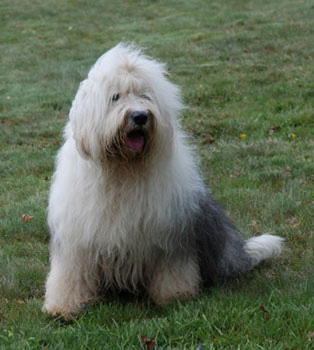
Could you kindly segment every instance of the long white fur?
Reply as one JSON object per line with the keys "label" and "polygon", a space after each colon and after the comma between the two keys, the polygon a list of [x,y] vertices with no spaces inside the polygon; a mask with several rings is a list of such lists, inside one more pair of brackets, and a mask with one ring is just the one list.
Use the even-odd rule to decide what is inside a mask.
{"label": "long white fur", "polygon": [[[53,314],[65,314],[71,311],[75,311],[80,304],[94,298],[93,292],[101,283],[94,266],[101,264],[107,281],[114,280],[122,288],[135,287],[143,278],[143,265],[150,265],[152,251],[152,247],[170,250],[171,241],[167,235],[174,219],[181,222],[182,227],[192,213],[185,210],[185,202],[192,208],[195,194],[204,188],[192,150],[186,144],[184,135],[177,126],[177,116],[182,107],[178,88],[164,78],[164,66],[158,62],[144,58],[133,48],[118,45],[100,58],[91,70],[87,79],[81,83],[70,112],[70,119],[65,129],[65,142],[57,157],[56,168],[50,193],[48,212],[48,223],[52,233],[51,250],[51,270],[47,280],[44,309]],[[150,176],[130,173],[117,166],[108,166],[99,162],[101,146],[113,138],[128,108],[140,108],[151,108],[158,122],[157,137],[158,146],[146,165]],[[130,60],[146,72],[139,73],[138,82],[131,81],[125,71]],[[126,95],[125,99],[114,108],[108,102],[114,90]],[[138,98],[143,92],[151,94],[152,102]],[[129,94],[130,84],[136,85]]]}
{"label": "long white fur", "polygon": [[[119,44],[99,58],[80,87],[73,102],[64,135],[65,141],[57,156],[56,168],[50,193],[48,211],[48,222],[51,233],[51,269],[47,279],[44,309],[50,313],[66,315],[79,309],[82,304],[97,298],[97,292],[103,282],[107,288],[113,283],[121,288],[135,289],[139,283],[147,283],[148,292],[156,303],[163,305],[173,298],[197,294],[201,284],[200,272],[196,256],[190,255],[185,259],[176,260],[174,253],[170,265],[167,257],[159,260],[158,251],[173,252],[195,213],[199,210],[198,197],[207,192],[200,174],[195,155],[179,125],[179,117],[182,106],[179,89],[165,78],[166,72],[163,64],[143,56],[139,50]],[[150,109],[156,119],[153,150],[143,164],[143,168],[137,168],[134,172],[122,163],[106,161],[102,154],[112,142],[128,111]],[[280,251],[281,238],[265,235],[247,240],[246,251],[258,262]],[[113,93],[120,93],[122,97],[116,105],[110,102]],[[146,275],[152,277],[145,281],[144,266]],[[142,99],[143,94],[148,95],[149,99]],[[175,225],[177,233],[172,232]]]}
{"label": "long white fur", "polygon": [[263,260],[278,256],[281,254],[283,246],[284,239],[281,237],[268,234],[264,234],[257,237],[253,237],[245,241],[245,248],[246,252],[250,255],[253,261],[254,265],[258,264]]}

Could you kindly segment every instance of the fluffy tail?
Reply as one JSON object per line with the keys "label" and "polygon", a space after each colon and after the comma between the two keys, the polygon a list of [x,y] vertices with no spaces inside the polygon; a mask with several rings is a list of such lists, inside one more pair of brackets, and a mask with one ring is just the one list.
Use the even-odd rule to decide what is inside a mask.
{"label": "fluffy tail", "polygon": [[245,249],[252,259],[253,265],[254,266],[260,263],[262,260],[277,256],[281,253],[283,246],[284,238],[267,234],[262,235],[257,237],[253,237],[245,241]]}

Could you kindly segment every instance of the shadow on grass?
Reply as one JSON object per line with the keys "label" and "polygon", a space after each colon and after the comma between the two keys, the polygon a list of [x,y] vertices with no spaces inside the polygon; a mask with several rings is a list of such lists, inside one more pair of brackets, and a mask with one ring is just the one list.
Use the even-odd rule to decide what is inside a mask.
{"label": "shadow on grass", "polygon": [[70,320],[66,320],[62,317],[46,316],[53,322],[56,327],[61,327],[76,324],[80,327],[80,324],[92,322],[95,324],[106,324],[109,328],[125,322],[129,322],[139,320],[149,320],[159,318],[166,318],[171,314],[179,313],[185,307],[190,308],[199,307],[203,300],[208,298],[214,300],[227,297],[234,294],[238,294],[240,299],[243,294],[251,295],[255,298],[258,289],[263,296],[266,291],[259,290],[258,282],[256,282],[258,271],[264,268],[258,267],[255,271],[251,271],[245,275],[218,281],[215,285],[203,289],[199,296],[192,299],[184,300],[177,300],[163,307],[157,305],[153,303],[145,291],[141,291],[135,294],[125,290],[111,290],[107,291],[100,297],[98,301],[83,306],[81,311]]}

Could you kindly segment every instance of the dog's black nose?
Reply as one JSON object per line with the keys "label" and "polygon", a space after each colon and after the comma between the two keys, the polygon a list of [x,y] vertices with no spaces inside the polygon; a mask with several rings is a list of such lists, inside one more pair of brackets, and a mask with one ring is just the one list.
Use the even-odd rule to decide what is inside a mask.
{"label": "dog's black nose", "polygon": [[136,125],[141,126],[145,125],[148,119],[148,115],[147,112],[143,111],[135,111],[130,114],[130,117],[131,119]]}

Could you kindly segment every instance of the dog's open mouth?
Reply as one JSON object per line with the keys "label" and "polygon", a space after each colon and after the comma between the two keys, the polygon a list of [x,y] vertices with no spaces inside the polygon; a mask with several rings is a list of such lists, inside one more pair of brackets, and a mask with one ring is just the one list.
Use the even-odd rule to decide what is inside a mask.
{"label": "dog's open mouth", "polygon": [[134,130],[127,134],[126,139],[126,143],[128,147],[135,151],[139,151],[143,149],[145,144],[145,135],[143,131],[139,130]]}

